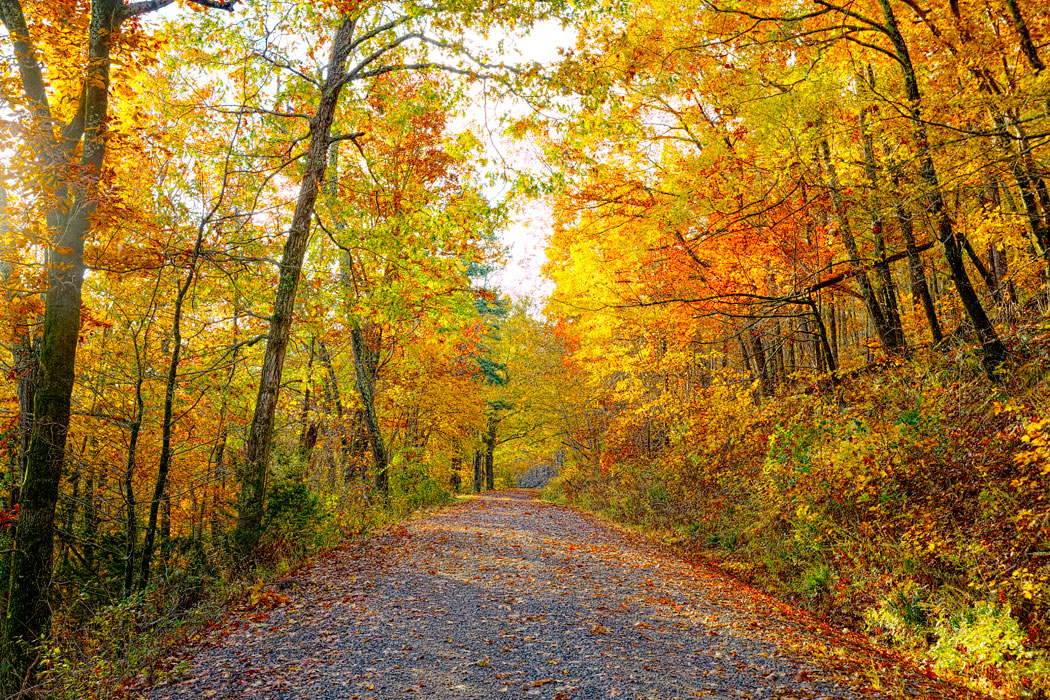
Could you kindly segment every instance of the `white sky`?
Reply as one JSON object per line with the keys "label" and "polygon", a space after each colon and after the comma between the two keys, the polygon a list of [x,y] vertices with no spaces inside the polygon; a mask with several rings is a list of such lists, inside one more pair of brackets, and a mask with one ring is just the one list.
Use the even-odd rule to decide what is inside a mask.
{"label": "white sky", "polygon": [[[508,228],[500,233],[501,241],[508,250],[506,265],[490,275],[490,282],[513,297],[528,297],[538,301],[546,298],[552,290],[551,282],[542,276],[541,269],[546,260],[545,250],[550,227],[550,211],[538,201],[516,211]],[[489,163],[504,163],[512,171],[535,171],[540,163],[537,153],[529,144],[516,143],[504,137],[499,131],[500,117],[523,116],[529,109],[519,101],[485,102],[479,89],[475,94],[475,103],[467,109],[466,117],[486,132]],[[525,37],[493,36],[479,44],[492,52],[492,62],[503,61],[509,65],[525,62],[551,63],[559,59],[559,49],[573,47],[576,39],[575,30],[563,28],[558,22],[550,21],[538,24]],[[492,200],[500,200],[505,194],[506,186],[489,189],[486,193]],[[496,54],[500,39],[503,43],[503,55]]]}

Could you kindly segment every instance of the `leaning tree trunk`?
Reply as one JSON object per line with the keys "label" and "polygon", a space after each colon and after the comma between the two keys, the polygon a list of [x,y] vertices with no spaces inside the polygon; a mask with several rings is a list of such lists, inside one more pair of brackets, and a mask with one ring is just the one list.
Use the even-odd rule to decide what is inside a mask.
{"label": "leaning tree trunk", "polygon": [[242,482],[236,536],[239,548],[245,553],[253,556],[259,539],[265,505],[266,479],[276,409],[284,363],[290,337],[297,290],[311,229],[311,223],[320,187],[324,179],[331,131],[340,94],[345,84],[345,65],[349,55],[354,22],[349,18],[344,18],[333,39],[331,54],[315,115],[311,123],[311,136],[303,167],[303,176],[280,265],[279,282],[272,312],[254,413],[244,450]]}
{"label": "leaning tree trunk", "polygon": [[897,301],[897,294],[889,263],[886,258],[885,238],[883,231],[883,220],[877,194],[879,186],[878,166],[876,162],[873,139],[866,123],[866,113],[863,109],[859,115],[865,170],[871,189],[868,200],[869,213],[872,223],[872,230],[879,284],[888,324],[893,334],[896,346],[907,351],[906,341]]}
{"label": "leaning tree trunk", "polygon": [[[893,205],[899,229],[905,242],[911,285],[911,289],[914,303],[921,303],[930,329],[932,340],[935,346],[940,344],[944,338],[933,300],[926,277],[925,268],[915,239],[913,221],[911,213],[898,194],[893,194]],[[894,168],[893,182],[895,187],[899,188],[900,178]]]}
{"label": "leaning tree trunk", "polygon": [[889,0],[879,0],[887,35],[891,41],[900,66],[910,107],[914,135],[918,149],[919,171],[924,184],[928,211],[937,228],[937,233],[949,271],[964,309],[982,344],[982,363],[989,378],[995,380],[997,370],[1007,358],[1007,350],[986,313],[967,273],[961,247],[955,235],[954,227],[941,192],[938,175],[931,155],[928,136],[921,112],[922,96],[907,45],[899,29]]}
{"label": "leaning tree trunk", "polygon": [[1030,65],[1037,73],[1042,71],[1045,66],[1039,55],[1030,33],[1027,23],[1020,11],[1018,4],[1016,0],[1005,0],[1007,6],[1014,21],[1015,30],[1017,31],[1022,50]]}

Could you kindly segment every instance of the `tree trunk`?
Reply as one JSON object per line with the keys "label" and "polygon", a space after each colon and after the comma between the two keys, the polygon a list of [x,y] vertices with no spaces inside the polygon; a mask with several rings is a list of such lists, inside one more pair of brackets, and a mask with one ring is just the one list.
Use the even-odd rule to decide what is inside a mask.
{"label": "tree trunk", "polygon": [[123,591],[125,596],[130,596],[133,587],[135,554],[137,539],[137,528],[134,489],[134,476],[137,448],[144,411],[142,388],[144,381],[144,372],[141,359],[135,390],[136,414],[130,425],[128,449],[128,453],[124,475],[125,531],[124,574]]}
{"label": "tree trunk", "polygon": [[879,0],[887,34],[891,41],[900,66],[910,107],[914,135],[917,145],[920,174],[925,184],[928,213],[935,223],[945,259],[960,301],[982,344],[982,364],[990,379],[997,380],[996,371],[1007,358],[1007,350],[987,315],[967,274],[961,248],[943,198],[936,169],[932,158],[927,134],[921,111],[922,96],[906,42],[900,32],[889,0]]}
{"label": "tree trunk", "polygon": [[309,465],[311,454],[316,442],[316,427],[310,424],[309,419],[312,377],[311,372],[315,355],[316,338],[310,337],[309,355],[303,400],[300,415],[300,432],[297,449],[300,459],[304,465]]}
{"label": "tree trunk", "polygon": [[752,375],[752,381],[758,380],[758,374],[752,364],[751,355],[745,342],[744,337],[744,331],[740,331],[737,335],[741,353],[741,362],[743,370]]}
{"label": "tree trunk", "polygon": [[496,444],[496,439],[499,420],[495,415],[491,415],[488,420],[488,429],[484,440],[485,444],[484,471],[485,485],[485,489],[490,491],[494,489],[494,452]]}
{"label": "tree trunk", "polygon": [[362,482],[366,482],[368,478],[368,465],[372,460],[371,443],[365,420],[365,413],[363,409],[358,408],[353,411],[352,423],[353,427],[351,432],[349,448],[357,471],[349,471],[344,475],[347,481],[356,476]]}
{"label": "tree trunk", "polygon": [[222,400],[219,412],[219,429],[217,439],[216,452],[214,460],[215,469],[219,476],[219,482],[214,494],[211,527],[211,533],[213,537],[217,537],[226,529],[220,517],[220,502],[225,497],[226,479],[226,471],[224,465],[229,435],[229,426],[227,418],[229,390],[235,375],[238,360],[239,340],[239,331],[238,318],[240,310],[239,296],[235,290],[233,300],[233,317],[232,354],[225,384],[222,390]]}
{"label": "tree trunk", "polygon": [[[360,322],[348,307],[347,314],[351,327],[351,345],[353,356],[357,393],[362,407],[358,415],[363,426],[373,464],[373,488],[385,498],[388,493],[388,455],[379,425],[375,408],[375,355],[369,347],[368,341]],[[338,144],[332,144],[329,154],[329,195],[334,201],[338,196],[337,178],[338,166]],[[345,250],[341,262],[341,283],[348,296],[354,293],[352,262],[349,250]],[[352,450],[343,437],[343,444],[347,455]],[[335,223],[337,230],[343,230],[343,223],[337,219]]]}
{"label": "tree trunk", "polygon": [[14,484],[18,485],[24,482],[28,463],[28,457],[34,420],[34,408],[37,385],[38,367],[39,343],[34,342],[32,329],[27,329],[27,333],[17,344],[14,349],[13,368],[18,379],[17,390],[19,405],[19,429],[18,474]]}
{"label": "tree trunk", "polygon": [[368,436],[373,459],[374,479],[373,483],[375,490],[385,498],[389,492],[388,458],[382,434],[378,422],[375,410],[374,392],[371,370],[368,363],[369,349],[361,327],[354,322],[351,328],[351,344],[354,362],[357,391],[362,404],[363,417]]}
{"label": "tree trunk", "polygon": [[1041,72],[1045,66],[1039,55],[1032,38],[1026,22],[1020,10],[1016,0],[1004,0],[1014,21],[1015,30],[1017,31],[1023,53],[1031,66],[1036,73]]}
{"label": "tree trunk", "polygon": [[[809,297],[808,301],[817,329],[817,341],[819,344],[818,363],[820,360],[820,354],[824,356],[824,365],[829,374],[833,374],[837,368],[837,364],[829,343],[828,335],[826,327],[820,312],[819,307],[815,300]],[[823,368],[818,365],[818,371]]]}
{"label": "tree trunk", "polygon": [[831,159],[829,146],[827,140],[823,139],[818,146],[828,179],[829,189],[836,214],[839,221],[839,230],[862,295],[865,306],[872,321],[881,345],[889,354],[897,353],[902,350],[881,306],[861,259],[841,193],[841,188],[836,169]]}
{"label": "tree trunk", "polygon": [[837,307],[833,303],[829,303],[830,310],[828,327],[830,352],[837,365],[839,360],[840,350],[843,344],[843,332]]}
{"label": "tree trunk", "polygon": [[866,113],[863,109],[858,117],[862,138],[862,148],[865,164],[865,170],[871,187],[868,204],[871,221],[881,299],[886,313],[886,321],[893,336],[896,347],[907,352],[907,346],[899,310],[896,288],[892,276],[890,265],[886,258],[886,252],[883,228],[883,221],[877,196],[879,180],[873,140],[866,123]]}
{"label": "tree trunk", "polygon": [[961,241],[964,249],[974,267],[984,282],[990,293],[997,304],[1001,304],[1003,300],[1002,290],[999,287],[991,270],[987,267],[973,248],[967,236],[959,230],[956,234]]}
{"label": "tree trunk", "polygon": [[[77,174],[69,184],[56,175],[54,196],[59,206],[47,215],[47,224],[54,237],[49,251],[48,282],[39,358],[39,378],[34,403],[34,420],[26,462],[26,473],[21,492],[2,652],[5,663],[0,672],[0,696],[15,695],[26,685],[31,688],[36,654],[32,647],[45,636],[50,620],[49,588],[52,578],[55,514],[65,455],[80,326],[81,291],[84,273],[83,248],[97,204],[100,176],[106,150],[104,124],[108,108],[110,51],[120,25],[122,0],[96,0],[92,3],[89,33],[88,63],[83,94],[83,144]],[[14,45],[22,78],[34,115],[41,119],[40,130],[48,134],[53,133],[42,75],[20,5],[12,0],[1,0],[0,15]],[[58,159],[57,144],[51,143],[53,156]]]}
{"label": "tree trunk", "polygon": [[91,456],[87,463],[87,471],[85,493],[85,506],[82,521],[81,535],[83,564],[91,576],[97,575],[96,561],[95,556],[98,543],[98,527],[104,503],[102,495],[107,489],[107,472],[98,465],[98,438],[95,434],[91,439]]}
{"label": "tree trunk", "polygon": [[761,394],[766,397],[772,396],[774,392],[769,370],[769,365],[766,350],[760,334],[753,327],[749,332],[749,339],[751,347],[751,353],[759,380]]}
{"label": "tree trunk", "polygon": [[169,553],[172,534],[171,526],[172,522],[171,516],[172,512],[171,499],[170,492],[164,495],[161,513],[160,530],[160,542],[162,554]]}
{"label": "tree trunk", "polygon": [[[912,215],[898,195],[893,194],[893,203],[899,230],[904,238],[909,265],[913,303],[922,305],[930,330],[933,344],[937,345],[941,343],[944,337],[925,274],[925,268],[915,240]],[[899,189],[900,180],[895,170],[893,180],[895,188]]]}
{"label": "tree trunk", "polygon": [[326,369],[332,400],[336,409],[337,427],[336,431],[340,444],[342,459],[342,467],[345,473],[349,473],[351,461],[350,446],[346,434],[344,410],[337,378],[328,348],[323,341],[319,341],[320,358]]}
{"label": "tree trunk", "polygon": [[141,567],[138,586],[141,591],[148,586],[159,509],[164,498],[172,456],[172,432],[174,425],[174,402],[182,344],[181,323],[185,299],[195,280],[198,263],[203,249],[204,235],[212,217],[218,209],[224,196],[227,179],[225,176],[222,188],[210,210],[201,220],[197,228],[197,233],[185,280],[179,285],[174,307],[172,326],[172,343],[165,388],[162,429],[162,440],[154,491],[150,506],[148,522],[145,532],[141,556]]}
{"label": "tree trunk", "polygon": [[457,455],[452,457],[451,458],[451,465],[450,485],[453,490],[453,494],[458,493],[461,486],[461,478],[459,474],[459,470],[462,464],[462,457]]}
{"label": "tree trunk", "polygon": [[802,330],[805,335],[805,347],[808,351],[806,354],[810,356],[813,362],[812,367],[818,373],[823,371],[824,363],[820,339],[817,332],[813,329],[810,317],[807,315],[802,320]]}
{"label": "tree trunk", "polygon": [[[988,267],[997,288],[1005,289],[1010,296],[1010,302],[1016,303],[1012,288],[1007,284],[1008,278],[1007,261],[1004,249],[1000,246],[998,241],[993,240],[988,243],[987,251]],[[983,179],[984,189],[982,197],[983,206],[987,212],[992,213],[1000,211],[1001,203],[997,179],[988,171]]]}
{"label": "tree trunk", "polygon": [[774,380],[782,383],[786,383],[787,373],[787,364],[785,360],[785,341],[782,332],[781,323],[779,317],[773,321],[774,331],[775,345],[773,349],[774,355]]}
{"label": "tree trunk", "polygon": [[[58,570],[60,574],[68,572],[69,564],[70,549],[75,541],[73,529],[77,510],[77,506],[81,499],[80,494],[81,475],[78,470],[71,473],[69,479],[72,484],[70,496],[66,501],[59,532],[59,545]],[[86,452],[86,439],[81,448],[78,462],[83,463]]]}
{"label": "tree trunk", "polygon": [[219,476],[219,482],[213,496],[213,508],[211,516],[210,528],[212,537],[216,538],[223,533],[225,528],[220,515],[222,500],[225,493],[226,481],[224,458],[226,453],[229,429],[225,419],[225,410],[223,410],[221,420],[222,421],[217,443],[215,462],[215,469]]}
{"label": "tree trunk", "polygon": [[310,144],[304,161],[303,176],[280,265],[279,279],[259,381],[259,388],[253,417],[244,449],[244,461],[236,537],[240,550],[252,558],[260,536],[266,497],[266,481],[275,415],[286,353],[290,336],[298,284],[311,230],[311,223],[320,186],[324,179],[331,131],[340,94],[344,86],[345,64],[349,54],[354,22],[345,16],[333,38],[331,54],[315,115],[311,123]]}

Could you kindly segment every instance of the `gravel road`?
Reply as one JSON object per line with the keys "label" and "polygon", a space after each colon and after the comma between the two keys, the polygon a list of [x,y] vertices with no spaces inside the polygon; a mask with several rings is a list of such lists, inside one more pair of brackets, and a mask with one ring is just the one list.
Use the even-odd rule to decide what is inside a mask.
{"label": "gravel road", "polygon": [[273,587],[273,594],[255,606],[230,611],[213,636],[188,655],[187,668],[173,683],[152,688],[148,698],[537,698],[559,700],[610,698],[981,698],[932,678],[929,673],[872,647],[862,637],[833,630],[706,565],[685,560],[666,547],[575,510],[531,499],[535,492],[514,489],[471,500],[334,550]]}

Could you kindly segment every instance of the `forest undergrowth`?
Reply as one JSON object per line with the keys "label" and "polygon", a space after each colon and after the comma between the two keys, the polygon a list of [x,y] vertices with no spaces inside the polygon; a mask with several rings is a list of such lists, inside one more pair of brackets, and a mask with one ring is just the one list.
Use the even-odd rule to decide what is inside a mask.
{"label": "forest undergrowth", "polygon": [[274,580],[288,578],[294,582],[294,570],[326,551],[420,512],[439,508],[455,501],[453,494],[429,478],[411,479],[412,468],[402,468],[393,473],[389,501],[367,501],[356,483],[340,484],[341,489],[304,477],[303,466],[290,456],[277,459],[275,483],[269,489],[261,554],[252,567],[245,567],[232,547],[230,534],[220,530],[195,533],[162,541],[154,582],[144,591],[124,598],[114,586],[124,577],[119,558],[99,564],[94,584],[79,579],[84,572],[72,563],[59,574],[70,579],[58,594],[58,609],[48,644],[41,651],[38,691],[47,697],[76,699],[134,697],[136,691],[179,674],[187,661],[182,651],[219,626],[218,617],[233,606],[265,610],[282,603],[281,584],[274,588]]}
{"label": "forest undergrowth", "polygon": [[801,380],[777,399],[760,399],[757,384],[722,382],[698,397],[657,458],[618,458],[614,447],[591,469],[575,464],[547,488],[546,497],[579,506],[664,537],[717,562],[724,569],[834,624],[858,630],[889,646],[907,651],[942,674],[999,697],[1045,698],[1050,690],[1050,423],[1050,326],[1045,319],[1012,330],[1013,363],[999,385],[988,382],[974,356],[961,349],[916,350],[910,358],[890,361],[818,386]]}

